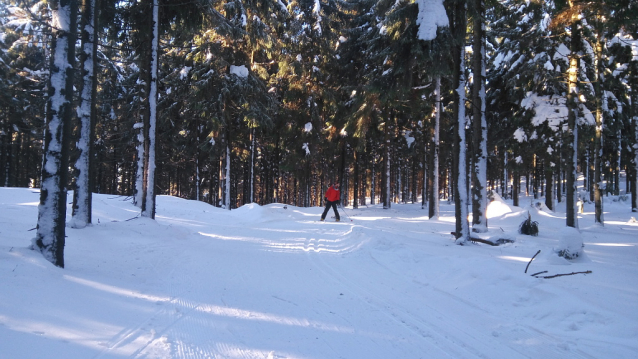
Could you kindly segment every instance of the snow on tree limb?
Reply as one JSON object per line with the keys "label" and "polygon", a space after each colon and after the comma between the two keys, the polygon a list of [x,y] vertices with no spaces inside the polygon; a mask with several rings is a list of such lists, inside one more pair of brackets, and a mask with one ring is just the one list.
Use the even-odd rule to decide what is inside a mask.
{"label": "snow on tree limb", "polygon": [[449,21],[442,0],[417,0],[419,11],[417,18],[417,24],[419,28],[417,37],[422,40],[429,41],[436,38],[436,32],[438,27],[445,27],[449,26]]}

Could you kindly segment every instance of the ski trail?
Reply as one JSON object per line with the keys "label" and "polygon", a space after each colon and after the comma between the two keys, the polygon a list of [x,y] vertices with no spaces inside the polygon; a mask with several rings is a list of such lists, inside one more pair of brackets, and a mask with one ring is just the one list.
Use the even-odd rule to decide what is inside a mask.
{"label": "ski trail", "polygon": [[[308,256],[328,280],[336,281],[348,290],[352,294],[364,305],[370,307],[372,313],[383,315],[389,318],[397,325],[412,333],[414,337],[421,341],[420,348],[427,352],[429,356],[441,358],[446,357],[454,358],[463,357],[463,353],[458,351],[458,345],[451,340],[435,332],[437,328],[433,328],[428,325],[413,320],[410,314],[402,311],[393,304],[381,298],[360,286],[347,279],[324,262],[322,255],[309,252]],[[311,239],[308,246],[316,246],[316,239]]]}
{"label": "ski trail", "polygon": [[[105,343],[102,343],[103,349],[93,358],[97,359],[121,357],[138,358],[148,357],[165,358],[172,358],[171,352],[171,343],[165,335],[168,330],[185,317],[184,313],[191,312],[196,309],[183,298],[184,294],[193,290],[194,284],[191,277],[181,275],[183,261],[181,259],[188,249],[181,246],[176,242],[147,246],[141,245],[130,248],[134,252],[140,252],[139,257],[144,261],[138,265],[145,270],[154,274],[149,285],[153,288],[158,288],[157,283],[164,283],[159,286],[161,294],[148,296],[157,299],[152,301],[134,301],[129,304],[139,306],[140,310],[152,313],[143,317],[134,324],[124,328]],[[176,235],[184,236],[184,232],[172,229]],[[153,253],[152,260],[148,260],[144,253]]]}
{"label": "ski trail", "polygon": [[[308,256],[313,262],[326,276],[335,280],[347,288],[363,302],[375,310],[383,313],[402,325],[422,339],[426,348],[437,347],[443,355],[456,358],[494,358],[497,352],[499,358],[559,358],[567,356],[574,358],[592,358],[580,350],[572,351],[568,343],[555,338],[534,328],[508,323],[504,323],[472,303],[446,292],[430,288],[423,297],[421,310],[414,312],[401,305],[400,295],[388,296],[365,287],[360,281],[349,278],[340,270],[327,262],[327,258],[335,258],[316,251],[308,251]],[[392,282],[392,288],[406,294],[416,293],[413,287],[427,287],[416,282],[399,279],[400,283]],[[448,307],[451,302],[456,302],[454,316],[439,311],[429,303],[445,302]],[[472,318],[472,321],[482,323],[482,328],[471,328],[463,318]],[[317,239],[312,238],[306,246],[316,248],[319,244]],[[375,260],[376,265],[388,271],[383,265]],[[392,278],[404,278],[395,273]]]}
{"label": "ski trail", "polygon": [[[368,252],[369,256],[379,268],[392,273],[396,281],[392,285],[405,293],[416,292],[415,288],[424,292],[423,297],[428,297],[422,304],[424,310],[412,314],[415,318],[419,318],[423,321],[430,322],[431,318],[424,318],[421,313],[439,312],[431,303],[446,303],[446,308],[454,303],[454,317],[447,316],[445,322],[452,324],[452,327],[461,328],[466,328],[468,325],[465,318],[472,318],[473,322],[481,323],[481,328],[466,329],[462,331],[472,330],[477,333],[484,332],[483,339],[477,336],[480,341],[485,343],[492,342],[499,347],[499,354],[502,347],[507,346],[519,353],[522,357],[533,358],[560,358],[566,356],[573,358],[593,358],[581,350],[572,351],[570,341],[560,340],[534,327],[517,323],[505,322],[493,315],[470,300],[413,279],[408,280],[405,275],[401,275],[376,259],[372,252]],[[442,313],[439,313],[438,317],[442,317]],[[490,305],[498,305],[496,302]]]}

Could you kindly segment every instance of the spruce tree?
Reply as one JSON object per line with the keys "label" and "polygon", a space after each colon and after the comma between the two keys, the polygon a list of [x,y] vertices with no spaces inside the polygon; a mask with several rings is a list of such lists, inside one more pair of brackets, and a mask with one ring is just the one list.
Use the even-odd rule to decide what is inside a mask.
{"label": "spruce tree", "polygon": [[51,22],[52,33],[49,88],[47,106],[47,130],[45,134],[40,203],[38,209],[38,220],[36,237],[33,245],[42,253],[45,258],[58,267],[64,267],[65,224],[66,214],[66,189],[68,174],[70,129],[72,113],[76,28],[77,2],[73,0],[61,0],[51,2],[52,15]]}

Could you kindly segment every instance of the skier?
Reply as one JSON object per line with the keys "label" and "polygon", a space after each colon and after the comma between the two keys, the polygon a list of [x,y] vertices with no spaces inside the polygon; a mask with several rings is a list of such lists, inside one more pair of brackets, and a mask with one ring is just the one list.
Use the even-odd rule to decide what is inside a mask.
{"label": "skier", "polygon": [[337,209],[337,205],[340,201],[340,196],[339,183],[334,183],[333,186],[329,187],[325,194],[326,206],[324,211],[321,217],[321,221],[325,221],[324,220],[328,212],[330,207],[332,207],[334,211],[336,219],[336,223],[340,221],[340,216]]}

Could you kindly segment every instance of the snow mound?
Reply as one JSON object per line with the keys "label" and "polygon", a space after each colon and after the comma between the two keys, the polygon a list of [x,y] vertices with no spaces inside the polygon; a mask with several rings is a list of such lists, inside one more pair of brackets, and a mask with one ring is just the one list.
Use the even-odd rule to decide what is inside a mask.
{"label": "snow mound", "polygon": [[508,213],[513,212],[512,208],[506,203],[498,193],[492,191],[491,195],[493,199],[487,206],[487,218],[492,218],[499,217]]}
{"label": "snow mound", "polygon": [[249,222],[265,222],[286,219],[290,214],[287,209],[290,207],[283,204],[271,204],[264,206],[262,206],[256,203],[249,203],[231,211],[231,213],[239,220]]}
{"label": "snow mound", "polygon": [[577,229],[572,227],[563,227],[559,233],[559,240],[558,247],[554,250],[559,256],[568,259],[574,259],[580,256],[581,253],[584,246],[581,232]]}
{"label": "snow mound", "polygon": [[542,211],[548,213],[553,213],[553,211],[547,207],[547,206],[543,201],[535,200],[533,201],[532,202],[531,207],[539,211]]}

